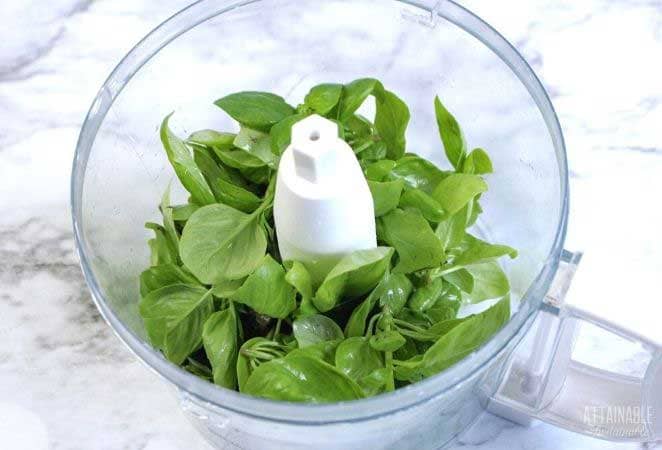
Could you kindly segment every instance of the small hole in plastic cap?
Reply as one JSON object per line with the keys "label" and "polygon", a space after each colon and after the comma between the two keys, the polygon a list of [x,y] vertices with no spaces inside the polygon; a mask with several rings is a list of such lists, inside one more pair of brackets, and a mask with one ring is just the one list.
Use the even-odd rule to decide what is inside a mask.
{"label": "small hole in plastic cap", "polygon": [[319,131],[316,130],[311,132],[309,138],[311,141],[315,141],[319,140],[320,136],[320,135]]}

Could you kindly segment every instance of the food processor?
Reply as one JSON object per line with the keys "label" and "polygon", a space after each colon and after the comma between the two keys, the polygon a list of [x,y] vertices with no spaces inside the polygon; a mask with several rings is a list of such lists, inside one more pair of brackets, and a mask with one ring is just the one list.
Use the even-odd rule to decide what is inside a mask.
{"label": "food processor", "polygon": [[[563,249],[568,213],[568,173],[562,132],[550,100],[535,74],[514,48],[488,24],[450,0],[201,0],[168,19],[133,48],[113,71],[94,100],[80,134],[72,173],[72,209],[75,237],[84,273],[100,312],[122,341],[175,391],[187,416],[208,441],[222,449],[435,449],[449,444],[487,409],[523,424],[537,418],[585,434],[609,440],[647,442],[662,438],[662,397],[662,344],[601,319],[571,295],[574,273],[581,279],[581,255]],[[312,86],[324,82],[347,82],[360,77],[378,78],[410,106],[412,118],[407,133],[408,150],[443,166],[443,151],[437,133],[432,100],[438,94],[463,125],[469,142],[487,149],[495,165],[478,227],[485,237],[517,247],[521,256],[503,264],[510,278],[515,313],[508,324],[477,351],[438,375],[389,393],[352,402],[318,405],[278,402],[252,397],[213,385],[170,363],[149,344],[138,312],[139,274],[149,260],[144,223],[158,217],[157,203],[174,176],[159,142],[158,125],[173,110],[171,126],[180,137],[202,128],[229,129],[235,125],[212,102],[230,93],[247,90],[275,92],[296,103]],[[636,351],[642,363],[634,373],[577,360],[574,351],[588,329],[601,335],[616,357]],[[185,192],[174,183],[173,203],[185,200]]]}

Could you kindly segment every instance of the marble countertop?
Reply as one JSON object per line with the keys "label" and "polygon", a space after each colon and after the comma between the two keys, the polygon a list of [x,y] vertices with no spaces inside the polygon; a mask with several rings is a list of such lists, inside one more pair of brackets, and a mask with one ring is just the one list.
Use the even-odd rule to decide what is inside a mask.
{"label": "marble countertop", "polygon": [[[0,52],[0,211],[0,430],[3,449],[206,449],[206,445],[181,414],[172,393],[120,343],[100,317],[91,300],[74,253],[69,211],[69,182],[71,161],[79,128],[96,90],[116,63],[145,33],[185,5],[189,0],[51,0],[47,6],[36,0],[1,1]],[[662,219],[658,196],[662,191],[662,5],[659,0],[542,0],[502,2],[470,0],[461,3],[494,25],[523,53],[550,92],[565,133],[571,169],[572,207],[568,246],[594,256],[584,275],[593,281],[592,297],[611,305],[640,330],[654,330],[661,310],[658,283],[662,268],[659,235]],[[487,413],[457,444],[456,449],[635,449],[641,446],[598,441],[539,423],[527,429]],[[653,314],[641,314],[636,301]]]}

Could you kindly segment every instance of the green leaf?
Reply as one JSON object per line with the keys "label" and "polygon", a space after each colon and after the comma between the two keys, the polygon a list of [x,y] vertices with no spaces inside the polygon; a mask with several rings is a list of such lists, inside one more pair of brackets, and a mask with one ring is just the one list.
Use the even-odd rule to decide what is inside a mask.
{"label": "green leaf", "polygon": [[448,216],[439,202],[422,190],[413,188],[411,189],[406,189],[402,196],[401,195],[399,206],[403,209],[412,209],[416,210],[422,214],[424,218],[430,222],[437,223],[445,220]]}
{"label": "green leaf", "polygon": [[447,110],[437,96],[434,103],[435,107],[436,118],[440,136],[443,143],[446,155],[449,161],[455,169],[460,169],[464,160],[466,152],[466,143],[461,128],[453,115]]}
{"label": "green leaf", "polygon": [[270,135],[247,127],[242,127],[234,141],[234,146],[249,153],[259,159],[267,165],[274,166],[277,158],[271,150],[271,140]]}
{"label": "green leaf", "polygon": [[232,148],[234,140],[236,136],[234,133],[220,132],[213,130],[206,129],[204,130],[197,131],[190,135],[187,141],[188,143],[201,146],[212,147],[227,150]]}
{"label": "green leaf", "polygon": [[274,125],[288,116],[295,114],[295,109],[286,103],[282,97],[270,93],[262,92],[238,92],[240,93],[231,94],[218,100],[214,103],[228,114],[239,123],[253,129],[267,131]]}
{"label": "green leaf", "polygon": [[424,269],[438,266],[444,260],[444,252],[440,241],[431,229],[429,224],[421,215],[414,212],[397,209],[378,219],[378,237],[387,244],[395,248],[399,258],[398,263],[394,269],[395,272],[409,273]]}
{"label": "green leaf", "polygon": [[447,219],[439,223],[435,231],[435,234],[439,239],[445,252],[446,252],[460,245],[465,235],[466,223],[466,210],[461,210],[461,211]]}
{"label": "green leaf", "polygon": [[488,187],[484,180],[479,175],[461,174],[452,174],[440,182],[433,192],[433,196],[449,214],[455,214],[465,206],[475,197],[479,194],[487,191]]}
{"label": "green leaf", "polygon": [[236,280],[222,280],[213,285],[212,292],[215,297],[222,298],[229,298],[233,294],[241,287],[245,280],[246,279],[238,279]]}
{"label": "green leaf", "polygon": [[322,115],[326,115],[333,110],[340,100],[343,89],[342,84],[321,84],[312,88],[305,98],[304,103],[314,111]]}
{"label": "green leaf", "polygon": [[170,285],[179,284],[186,284],[195,285],[200,283],[193,276],[174,264],[169,263],[151,267],[141,273],[140,278],[140,292],[143,297],[153,291]]}
{"label": "green leaf", "polygon": [[452,283],[456,286],[463,291],[467,293],[472,293],[475,283],[474,277],[471,272],[466,269],[460,269],[453,272],[447,274],[443,277],[449,282]]}
{"label": "green leaf", "polygon": [[202,287],[179,284],[161,288],[151,292],[140,300],[140,313],[143,319],[147,333],[153,345],[161,349],[166,357],[175,364],[182,364],[187,357],[201,346],[203,325],[213,311],[213,301],[211,292]]}
{"label": "green leaf", "polygon": [[387,330],[374,335],[370,338],[369,343],[372,348],[378,351],[385,352],[393,352],[405,345],[406,339],[398,332],[394,330]]}
{"label": "green leaf", "polygon": [[163,225],[165,234],[174,253],[178,256],[179,248],[179,235],[176,228],[173,216],[173,212],[170,206],[170,185],[169,185],[164,193],[159,209],[160,209],[163,217]]}
{"label": "green leaf", "polygon": [[419,189],[428,194],[432,193],[437,185],[450,174],[442,171],[432,163],[416,155],[407,155],[398,160],[388,176],[392,179],[402,179],[410,188]]}
{"label": "green leaf", "polygon": [[344,122],[350,118],[354,113],[373,92],[376,88],[381,87],[381,83],[377,80],[370,78],[363,79],[358,79],[349,83],[344,86],[341,98],[339,104],[339,112],[338,117],[340,121]]}
{"label": "green leaf", "polygon": [[381,307],[387,309],[393,314],[397,314],[407,302],[408,299],[413,289],[413,285],[406,275],[399,273],[390,274],[384,283],[383,290],[379,298],[379,303]]}
{"label": "green leaf", "polygon": [[165,264],[177,264],[178,260],[177,251],[170,239],[167,237],[165,229],[160,225],[152,223],[145,223],[146,228],[150,229],[154,232],[155,237],[147,242],[151,250],[150,265],[155,266]]}
{"label": "green leaf", "polygon": [[392,92],[385,90],[379,90],[376,96],[376,104],[375,127],[379,135],[387,146],[387,158],[396,160],[402,157],[405,151],[406,145],[405,133],[410,119],[410,113],[407,105]]}
{"label": "green leaf", "polygon": [[400,201],[400,197],[405,183],[401,180],[382,182],[372,181],[368,180],[368,184],[373,198],[375,218],[381,216],[389,212],[397,207]]}
{"label": "green leaf", "polygon": [[384,181],[385,177],[390,173],[392,169],[396,166],[396,162],[391,160],[381,160],[370,164],[364,169],[364,173],[367,180],[371,181],[375,181],[379,182]]}
{"label": "green leaf", "polygon": [[215,313],[210,316],[205,323],[202,333],[202,338],[205,352],[212,366],[213,380],[215,384],[231,389],[235,389],[237,385],[236,374],[236,368],[239,345],[238,338],[239,334],[238,329],[238,320],[234,306],[232,302],[227,309]]}
{"label": "green leaf", "polygon": [[[487,300],[494,299],[499,299],[509,294],[510,290],[510,286],[508,278],[500,266],[496,261],[491,261],[485,263],[474,265],[466,269],[472,276],[475,281],[473,290],[465,299],[465,303],[476,303]],[[447,277],[452,274],[448,274]]]}
{"label": "green leaf", "polygon": [[444,286],[443,280],[440,278],[436,278],[431,280],[423,286],[418,287],[409,300],[409,306],[413,311],[420,312],[424,312],[434,306],[442,294]]}
{"label": "green leaf", "polygon": [[295,348],[287,355],[303,355],[320,360],[332,365],[334,364],[336,351],[337,347],[341,340],[337,339],[333,340],[320,341],[302,348]]}
{"label": "green leaf", "polygon": [[366,331],[366,327],[367,319],[370,313],[374,308],[377,302],[383,293],[387,284],[388,277],[388,273],[386,273],[380,282],[366,298],[366,299],[357,306],[352,313],[345,327],[345,335],[348,337],[352,337],[363,336]]}
{"label": "green leaf", "polygon": [[207,284],[212,284],[220,282],[226,279],[238,279],[250,274],[261,262],[266,251],[267,241],[264,229],[259,223],[257,213],[249,215],[225,205],[216,204],[206,206],[196,211],[185,225],[180,243],[180,254],[183,262],[199,280]]}
{"label": "green leaf", "polygon": [[303,119],[306,115],[298,114],[287,117],[272,127],[270,132],[271,144],[271,149],[272,153],[279,156],[283,154],[291,142],[291,131],[294,124]]}
{"label": "green leaf", "polygon": [[445,334],[431,347],[425,353],[419,370],[425,376],[430,376],[440,372],[472,353],[496,333],[510,318],[510,302],[508,298],[500,301],[482,313],[467,317]]}
{"label": "green leaf", "polygon": [[375,380],[372,375],[374,372],[384,368],[383,358],[381,354],[370,346],[368,338],[362,337],[352,337],[345,340],[338,345],[335,355],[335,366],[347,376],[359,384],[368,396],[375,395],[383,390],[385,383],[384,381]]}
{"label": "green leaf", "polygon": [[462,172],[469,174],[488,174],[493,172],[492,162],[486,152],[480,148],[476,148],[466,158],[462,166]]}
{"label": "green leaf", "polygon": [[232,172],[217,163],[205,148],[196,148],[194,151],[194,157],[197,164],[211,188],[217,201],[244,212],[251,212],[258,208],[262,200],[252,192],[242,187],[245,183],[240,175]]}
{"label": "green leaf", "polygon": [[345,297],[354,298],[364,294],[376,286],[388,267],[394,250],[387,247],[379,247],[374,249],[360,250],[349,254],[342,258],[332,269],[319,287],[313,300],[314,304],[319,311],[325,312],[333,308],[337,303],[339,299]]}
{"label": "green leaf", "polygon": [[456,317],[462,302],[462,295],[459,289],[454,284],[446,282],[443,286],[442,292],[433,306],[429,307],[425,312],[425,314],[432,323],[436,323],[452,319]]}
{"label": "green leaf", "polygon": [[518,252],[511,247],[504,245],[490,244],[467,234],[466,238],[468,246],[465,250],[454,259],[452,265],[455,267],[462,267],[471,265],[484,263],[503,256],[508,256],[512,259],[517,257]]}
{"label": "green leaf", "polygon": [[320,314],[314,314],[295,320],[292,325],[294,337],[296,338],[299,348],[303,348],[325,341],[332,341],[345,339],[342,329],[330,318]]}
{"label": "green leaf", "polygon": [[263,257],[258,266],[248,277],[242,286],[228,298],[248,306],[258,313],[277,318],[285,318],[296,309],[295,289],[285,281],[285,269],[268,254]]}
{"label": "green leaf", "polygon": [[201,207],[195,204],[187,204],[185,205],[179,205],[172,207],[173,215],[173,219],[177,222],[186,222],[195,211]]}
{"label": "green leaf", "polygon": [[168,158],[175,171],[178,178],[186,190],[191,193],[196,204],[205,205],[216,203],[212,192],[203,175],[195,163],[190,151],[184,142],[177,137],[169,128],[168,124],[172,113],[163,120],[160,130],[160,137]]}
{"label": "green leaf", "polygon": [[277,400],[316,403],[326,403],[359,399],[365,396],[359,385],[335,367],[320,360],[303,354],[292,354],[285,357],[262,364],[254,370],[248,379],[244,387],[244,392],[251,395]]}
{"label": "green leaf", "polygon": [[266,343],[268,346],[271,341],[263,337],[258,336],[250,339],[242,344],[238,353],[236,365],[236,374],[237,382],[240,392],[244,392],[244,387],[246,382],[254,370],[254,365],[250,363],[252,360],[249,354],[250,351]]}
{"label": "green leaf", "polygon": [[303,317],[311,314],[315,314],[318,312],[312,302],[313,294],[313,282],[310,273],[302,263],[297,261],[285,261],[284,265],[287,270],[285,277],[285,279],[290,285],[294,287],[301,297],[301,302],[299,306],[298,317]]}
{"label": "green leaf", "polygon": [[255,169],[265,169],[266,163],[256,156],[244,150],[239,149],[231,150],[225,150],[215,149],[215,153],[220,160],[229,167],[242,170]]}

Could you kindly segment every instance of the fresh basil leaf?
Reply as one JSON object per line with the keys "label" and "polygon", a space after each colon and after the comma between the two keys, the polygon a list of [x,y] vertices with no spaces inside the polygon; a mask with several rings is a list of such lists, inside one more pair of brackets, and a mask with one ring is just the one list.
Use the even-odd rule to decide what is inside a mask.
{"label": "fresh basil leaf", "polygon": [[398,262],[393,272],[409,273],[424,269],[438,266],[444,260],[444,254],[441,242],[431,229],[429,224],[421,215],[414,212],[397,209],[378,219],[378,236],[382,241],[395,248],[399,258]]}
{"label": "fresh basil leaf", "polygon": [[449,214],[455,214],[465,206],[475,197],[479,194],[487,191],[487,185],[483,179],[478,175],[464,174],[452,174],[440,182],[433,192],[433,196]]}
{"label": "fresh basil leaf", "polygon": [[397,161],[388,178],[395,179],[403,179],[408,187],[419,189],[428,194],[431,194],[440,182],[450,174],[444,172],[430,162],[422,158],[415,155],[407,155]]}
{"label": "fresh basil leaf", "polygon": [[382,182],[368,180],[368,184],[372,195],[374,206],[374,213],[376,218],[389,212],[397,207],[400,201],[400,197],[405,183],[401,180]]}
{"label": "fresh basil leaf", "polygon": [[456,317],[462,302],[462,294],[459,289],[453,284],[447,282],[443,284],[443,288],[441,293],[434,304],[425,311],[425,314],[430,321],[435,324],[444,321],[452,319]]}
{"label": "fresh basil leaf", "polygon": [[254,169],[263,169],[266,165],[266,163],[256,156],[242,149],[226,150],[214,149],[214,151],[217,156],[223,163],[232,168],[241,170]]}
{"label": "fresh basil leaf", "polygon": [[366,179],[370,181],[375,181],[379,182],[384,181],[385,177],[389,174],[396,164],[396,162],[392,160],[382,160],[371,163],[365,167],[364,172]]}
{"label": "fresh basil leaf", "polygon": [[258,336],[250,339],[242,344],[238,353],[236,365],[236,375],[238,387],[240,392],[244,392],[244,387],[246,382],[252,373],[257,364],[253,361],[249,355],[252,350],[266,343],[268,346],[271,341],[263,337]]}
{"label": "fresh basil leaf", "polygon": [[387,154],[387,147],[385,143],[380,141],[372,141],[365,149],[360,152],[358,156],[361,161],[374,161],[381,160],[385,158]]}
{"label": "fresh basil leaf", "polygon": [[424,312],[434,306],[441,295],[444,287],[443,279],[439,278],[436,278],[431,280],[423,286],[418,287],[409,300],[408,305],[413,311],[420,312]]}
{"label": "fresh basil leaf", "polygon": [[[465,270],[470,273],[475,281],[474,288],[470,294],[465,296],[465,303],[476,303],[487,300],[494,299],[499,299],[509,294],[510,290],[510,284],[508,278],[496,260],[484,263],[471,266]],[[445,276],[447,277],[457,272],[453,272]]]}
{"label": "fresh basil leaf", "polygon": [[249,215],[225,205],[216,204],[206,206],[199,209],[194,213],[184,227],[180,243],[180,254],[183,262],[199,280],[207,284],[213,284],[228,279],[238,279],[250,274],[261,262],[266,251],[267,241],[264,228],[260,224],[256,213]]}
{"label": "fresh basil leaf", "polygon": [[345,327],[345,335],[348,337],[352,337],[363,336],[366,331],[366,327],[367,319],[370,313],[374,308],[377,302],[385,290],[389,274],[385,273],[379,283],[366,298],[366,299],[357,306],[352,313]]}
{"label": "fresh basil leaf", "polygon": [[322,115],[326,115],[332,111],[339,101],[344,87],[340,84],[321,84],[312,88],[305,98],[304,103],[315,112]]}
{"label": "fresh basil leaf", "polygon": [[155,234],[154,238],[149,240],[148,243],[151,251],[150,262],[151,267],[164,264],[178,264],[178,259],[177,250],[174,246],[173,242],[169,239],[164,228],[160,225],[148,222],[145,227],[152,230]]}
{"label": "fresh basil leaf", "polygon": [[406,344],[406,339],[398,332],[394,330],[388,330],[375,334],[369,339],[369,343],[372,348],[378,351],[385,352],[394,352]]}
{"label": "fresh basil leaf", "polygon": [[471,272],[466,269],[460,269],[453,272],[449,273],[444,276],[444,279],[453,284],[463,291],[470,294],[474,288],[475,281],[474,277]]}
{"label": "fresh basil leaf", "polygon": [[[252,192],[240,186],[245,185],[240,175],[231,173],[225,168],[217,164],[205,148],[197,148],[194,150],[195,160],[212,190],[217,201],[244,212],[251,213],[260,206],[262,200]],[[240,178],[242,181],[236,186],[236,178]]]}
{"label": "fresh basil leaf", "polygon": [[242,125],[258,130],[267,131],[274,125],[289,116],[295,114],[295,109],[286,103],[282,97],[270,93],[249,91],[231,94],[218,100],[214,103]]}
{"label": "fresh basil leaf", "polygon": [[213,382],[213,376],[210,368],[203,364],[188,356],[186,363],[182,366],[185,370],[194,375],[207,381]]}
{"label": "fresh basil leaf", "polygon": [[438,97],[436,97],[434,102],[435,108],[436,118],[440,136],[445,150],[446,155],[449,161],[455,169],[461,169],[466,153],[466,143],[461,128],[453,115],[447,110]]}
{"label": "fresh basil leaf", "polygon": [[320,341],[302,348],[295,348],[287,355],[302,355],[314,358],[320,360],[329,364],[334,365],[336,350],[341,340],[337,339],[335,340],[330,340]]}
{"label": "fresh basil leaf", "polygon": [[379,247],[374,249],[360,250],[349,254],[342,258],[331,270],[318,289],[313,300],[315,306],[320,312],[325,312],[333,308],[341,297],[354,298],[364,294],[376,286],[388,267],[394,250],[387,247]]}
{"label": "fresh basil leaf", "polygon": [[445,334],[426,351],[421,362],[420,373],[427,377],[440,372],[464,358],[476,350],[499,330],[510,318],[510,302],[508,298],[500,301],[482,313],[467,317]]}
{"label": "fresh basil leaf", "polygon": [[375,90],[377,88],[381,87],[381,83],[377,80],[369,78],[357,79],[344,86],[339,104],[339,112],[338,117],[341,122],[344,122],[350,118],[354,113]]}
{"label": "fresh basil leaf", "polygon": [[234,141],[234,146],[249,153],[259,159],[267,165],[273,167],[276,161],[276,157],[271,150],[271,140],[270,135],[247,127],[242,127]]}
{"label": "fresh basil leaf", "polygon": [[519,252],[511,247],[504,245],[491,244],[469,235],[465,237],[469,246],[465,250],[454,259],[452,265],[455,267],[462,267],[476,264],[480,264],[507,255],[512,259],[516,257]]}
{"label": "fresh basil leaf", "polygon": [[406,143],[405,134],[410,118],[410,113],[406,104],[394,94],[389,91],[381,89],[377,91],[376,102],[375,128],[385,144],[387,148],[387,158],[396,160],[402,157],[405,151]]}
{"label": "fresh basil leaf", "polygon": [[227,150],[232,148],[234,140],[236,136],[234,133],[220,132],[213,130],[206,129],[204,130],[197,131],[190,135],[187,141],[188,143],[201,146],[212,147]]}
{"label": "fresh basil leaf", "polygon": [[151,267],[140,274],[140,293],[143,297],[153,291],[170,285],[179,284],[186,284],[195,285],[200,283],[193,276],[175,264],[168,263]]}
{"label": "fresh basil leaf", "polygon": [[271,144],[271,149],[272,153],[279,156],[283,154],[291,142],[291,130],[293,125],[303,119],[306,115],[297,114],[288,117],[282,120],[272,127],[270,132]]}
{"label": "fresh basil leaf", "polygon": [[359,138],[372,137],[373,131],[373,125],[370,120],[358,114],[353,114],[348,118],[343,121],[346,130],[350,133],[353,138]]}
{"label": "fresh basil leaf", "polygon": [[286,261],[284,265],[287,270],[285,277],[285,279],[290,285],[294,287],[301,297],[301,301],[297,315],[299,317],[304,317],[318,312],[312,302],[313,292],[313,283],[311,274],[302,263],[297,261]]}
{"label": "fresh basil leaf", "polygon": [[179,284],[161,288],[151,292],[140,300],[140,313],[143,319],[147,333],[153,345],[162,350],[167,359],[176,364],[181,364],[192,353],[201,346],[203,325],[213,311],[213,299],[210,291],[202,287]]}
{"label": "fresh basil leaf", "polygon": [[460,245],[465,235],[466,223],[466,210],[461,210],[461,211],[438,224],[435,230],[435,234],[439,239],[445,252],[446,252]]}
{"label": "fresh basil leaf", "polygon": [[164,232],[168,240],[178,259],[179,247],[179,235],[176,228],[173,216],[173,212],[170,206],[170,184],[164,193],[161,203],[159,207],[161,211],[163,219],[163,224]]}
{"label": "fresh basil leaf", "polygon": [[292,354],[285,357],[262,364],[255,369],[246,382],[244,392],[251,395],[277,400],[316,403],[324,403],[353,400],[365,397],[359,385],[335,367],[320,360],[306,355],[298,354]]}
{"label": "fresh basil leaf", "polygon": [[195,204],[187,204],[185,205],[179,205],[172,207],[173,217],[176,222],[186,222],[195,211],[201,207]]}
{"label": "fresh basil leaf", "polygon": [[300,349],[306,347],[325,341],[332,341],[345,339],[342,329],[330,318],[320,314],[314,314],[295,320],[292,325],[293,333]]}
{"label": "fresh basil leaf", "polygon": [[422,214],[424,218],[430,222],[437,223],[445,220],[448,216],[439,202],[422,190],[413,188],[411,189],[406,189],[400,198],[399,208],[404,209],[412,209],[416,210]]}
{"label": "fresh basil leaf", "polygon": [[353,337],[345,340],[338,345],[335,355],[335,366],[351,379],[359,384],[368,396],[375,395],[383,390],[385,384],[385,380],[381,381],[383,377],[374,378],[371,374],[384,368],[383,358],[381,354],[370,346],[368,338],[362,337]]}
{"label": "fresh basil leaf", "polygon": [[222,298],[228,298],[238,290],[244,283],[245,279],[239,279],[235,280],[222,280],[213,285],[212,292],[215,297]]}
{"label": "fresh basil leaf", "polygon": [[486,152],[480,148],[476,148],[467,156],[462,166],[462,172],[470,174],[488,174],[493,172],[492,162]]}
{"label": "fresh basil leaf", "polygon": [[168,124],[172,113],[163,120],[160,130],[160,137],[168,158],[175,171],[178,178],[186,190],[191,193],[196,204],[205,205],[216,203],[213,194],[203,175],[200,171],[195,163],[190,151],[184,142],[177,137],[169,128]]}
{"label": "fresh basil leaf", "polygon": [[235,389],[237,385],[236,374],[236,366],[239,347],[238,336],[239,336],[238,325],[239,323],[234,306],[231,302],[229,307],[225,310],[214,313],[205,322],[202,333],[203,345],[207,356],[212,366],[213,380],[215,384],[231,389]]}
{"label": "fresh basil leaf", "polygon": [[389,275],[385,282],[381,296],[379,298],[379,303],[382,308],[386,308],[393,314],[397,314],[403,307],[406,303],[413,289],[413,285],[406,275],[399,273],[395,273]]}
{"label": "fresh basil leaf", "polygon": [[285,279],[285,269],[269,255],[267,254],[238,290],[229,296],[230,299],[249,306],[258,313],[277,318],[285,318],[296,308],[295,289],[289,285]]}

